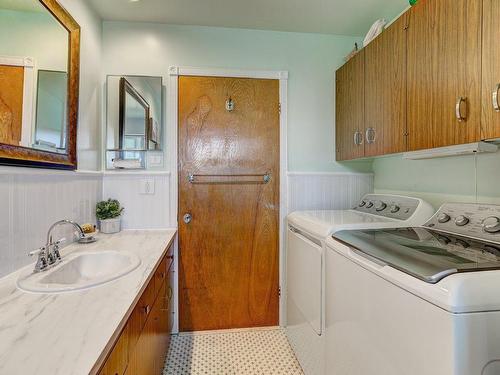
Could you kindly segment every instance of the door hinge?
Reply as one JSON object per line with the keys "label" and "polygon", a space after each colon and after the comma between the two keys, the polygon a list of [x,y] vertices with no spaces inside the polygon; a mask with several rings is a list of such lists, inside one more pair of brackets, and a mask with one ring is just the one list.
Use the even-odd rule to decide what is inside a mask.
{"label": "door hinge", "polygon": [[281,113],[281,103],[279,103],[278,106],[278,111],[280,115]]}
{"label": "door hinge", "polygon": [[281,297],[281,287],[279,287],[278,290],[278,296]]}

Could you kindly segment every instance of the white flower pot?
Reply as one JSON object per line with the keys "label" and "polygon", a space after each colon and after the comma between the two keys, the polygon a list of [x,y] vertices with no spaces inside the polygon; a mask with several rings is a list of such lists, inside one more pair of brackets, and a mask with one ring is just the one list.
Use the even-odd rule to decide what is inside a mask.
{"label": "white flower pot", "polygon": [[121,217],[117,217],[117,218],[110,219],[100,220],[100,231],[103,233],[108,234],[120,232],[121,228]]}

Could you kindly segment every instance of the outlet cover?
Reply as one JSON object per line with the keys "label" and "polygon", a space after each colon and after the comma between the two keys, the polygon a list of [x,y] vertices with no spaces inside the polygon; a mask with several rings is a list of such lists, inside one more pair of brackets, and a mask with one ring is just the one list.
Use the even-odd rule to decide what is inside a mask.
{"label": "outlet cover", "polygon": [[145,179],[141,179],[140,184],[140,193],[146,195],[151,195],[155,194],[155,180],[152,178],[147,178]]}

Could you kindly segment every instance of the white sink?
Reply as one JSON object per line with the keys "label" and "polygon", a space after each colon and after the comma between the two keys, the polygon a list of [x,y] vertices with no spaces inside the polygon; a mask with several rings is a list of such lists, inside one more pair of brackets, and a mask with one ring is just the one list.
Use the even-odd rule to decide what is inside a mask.
{"label": "white sink", "polygon": [[49,270],[38,273],[29,272],[21,275],[17,281],[18,288],[24,291],[39,293],[58,293],[92,288],[122,277],[131,272],[139,266],[141,262],[139,258],[134,254],[122,251],[106,250],[108,251],[81,252],[70,254],[64,257],[62,262]]}

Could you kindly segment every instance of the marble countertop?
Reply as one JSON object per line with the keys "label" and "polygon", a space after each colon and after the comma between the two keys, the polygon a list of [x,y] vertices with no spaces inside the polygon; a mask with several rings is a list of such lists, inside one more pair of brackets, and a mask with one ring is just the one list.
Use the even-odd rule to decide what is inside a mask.
{"label": "marble countertop", "polygon": [[130,230],[111,235],[100,234],[97,242],[87,245],[73,244],[63,249],[63,255],[73,251],[102,250],[131,251],[141,258],[141,265],[129,274],[119,279],[88,290],[56,294],[32,294],[17,290],[16,281],[21,272],[26,272],[25,268],[0,279],[0,375],[59,375],[85,375],[89,373],[131,306],[175,236],[176,230]]}

